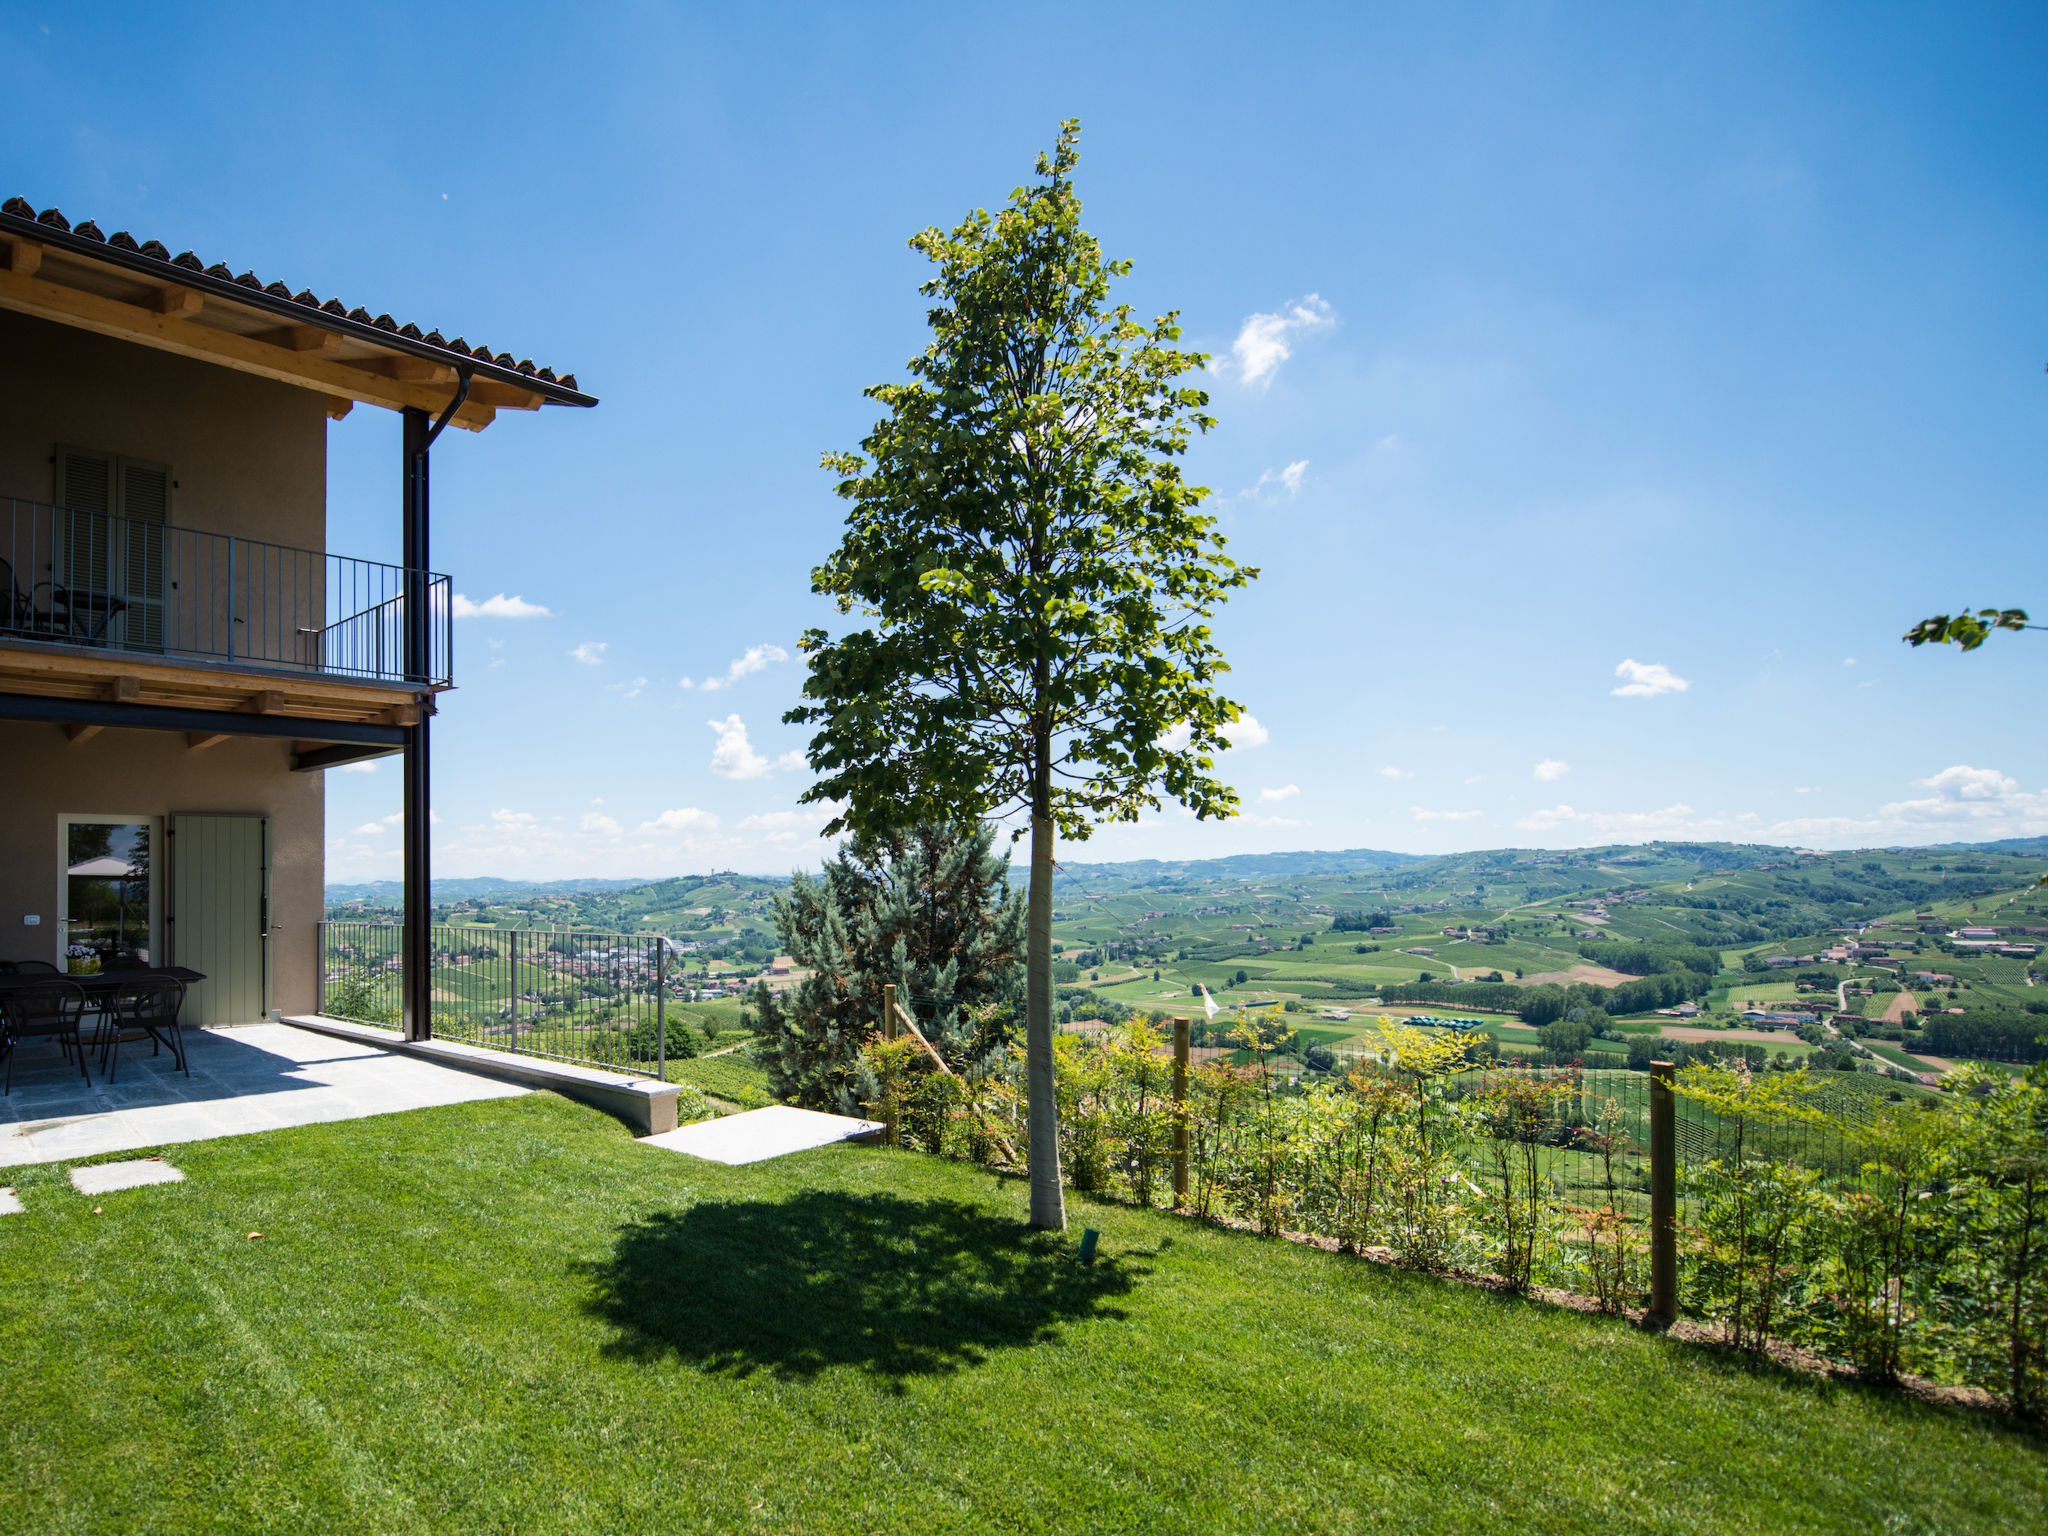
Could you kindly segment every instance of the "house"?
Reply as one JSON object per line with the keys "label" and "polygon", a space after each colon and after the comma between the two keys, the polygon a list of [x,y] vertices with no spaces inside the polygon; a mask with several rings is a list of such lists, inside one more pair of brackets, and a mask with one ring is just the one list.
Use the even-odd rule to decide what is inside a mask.
{"label": "house", "polygon": [[[7,766],[0,808],[0,958],[105,967],[180,965],[205,974],[187,993],[186,1023],[234,1022],[316,1008],[323,904],[323,770],[370,757],[399,755],[404,786],[404,1030],[413,1039],[430,1034],[429,727],[452,676],[453,583],[431,565],[429,451],[448,425],[480,433],[503,411],[596,404],[569,375],[192,254],[11,199],[0,205],[0,753]],[[327,430],[359,404],[400,413],[399,565],[328,548]]]}

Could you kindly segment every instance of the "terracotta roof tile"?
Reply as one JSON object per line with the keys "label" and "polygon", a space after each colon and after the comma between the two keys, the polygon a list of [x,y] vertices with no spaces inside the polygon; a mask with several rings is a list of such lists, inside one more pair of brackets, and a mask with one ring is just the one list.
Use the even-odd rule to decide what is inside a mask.
{"label": "terracotta roof tile", "polygon": [[363,306],[348,307],[338,298],[321,299],[306,288],[294,293],[286,283],[276,280],[266,283],[249,270],[237,276],[223,263],[206,264],[189,249],[173,257],[162,243],[153,239],[139,243],[126,229],[107,236],[89,219],[74,226],[57,207],[38,211],[24,199],[16,195],[0,203],[0,214],[108,246],[111,250],[238,285],[360,325],[369,325],[421,344],[475,360],[580,394],[574,374],[557,374],[550,368],[537,368],[530,359],[515,360],[510,352],[493,352],[484,343],[472,347],[461,337],[446,341],[438,330],[423,331],[413,323],[399,324],[387,312],[372,317]]}

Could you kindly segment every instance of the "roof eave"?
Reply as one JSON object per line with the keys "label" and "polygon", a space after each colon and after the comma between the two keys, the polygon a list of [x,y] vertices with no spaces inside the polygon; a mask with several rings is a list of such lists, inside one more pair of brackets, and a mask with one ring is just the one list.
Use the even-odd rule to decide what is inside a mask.
{"label": "roof eave", "polygon": [[597,397],[527,373],[342,316],[227,279],[184,267],[15,214],[0,212],[0,232],[12,239],[32,241],[78,257],[131,271],[154,281],[173,283],[221,300],[273,315],[295,324],[313,326],[372,345],[471,372],[475,378],[504,384],[539,396],[543,403],[590,408],[600,402]]}

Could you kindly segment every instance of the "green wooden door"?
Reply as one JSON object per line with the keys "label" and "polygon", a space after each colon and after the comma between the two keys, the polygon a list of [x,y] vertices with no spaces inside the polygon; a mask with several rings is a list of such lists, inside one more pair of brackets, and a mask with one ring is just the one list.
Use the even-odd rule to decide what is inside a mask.
{"label": "green wooden door", "polygon": [[170,817],[172,893],[170,933],[170,962],[205,973],[207,980],[189,984],[183,1022],[189,1025],[248,1023],[269,1016],[268,819],[243,815],[177,814]]}

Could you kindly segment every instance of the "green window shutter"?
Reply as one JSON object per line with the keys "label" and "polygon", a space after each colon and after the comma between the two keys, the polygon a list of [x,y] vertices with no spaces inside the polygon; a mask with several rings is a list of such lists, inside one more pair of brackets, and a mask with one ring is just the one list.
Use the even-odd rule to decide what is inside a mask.
{"label": "green window shutter", "polygon": [[164,644],[166,585],[165,560],[172,482],[169,467],[121,457],[116,464],[119,513],[124,519],[117,594],[129,605],[122,618],[126,643],[133,648],[161,650]]}
{"label": "green window shutter", "polygon": [[109,514],[115,513],[117,493],[116,461],[113,455],[59,445],[56,451],[55,517],[52,538],[58,584],[66,588],[101,593],[108,591],[111,561]]}

